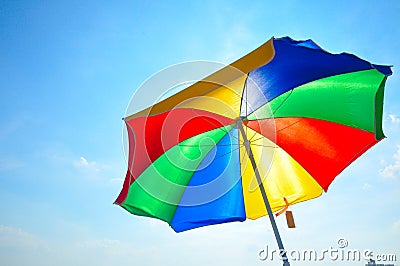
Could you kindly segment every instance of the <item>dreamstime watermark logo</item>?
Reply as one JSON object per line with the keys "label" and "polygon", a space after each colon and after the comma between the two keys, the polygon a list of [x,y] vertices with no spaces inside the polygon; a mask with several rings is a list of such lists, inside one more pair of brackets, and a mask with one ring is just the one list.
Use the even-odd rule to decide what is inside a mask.
{"label": "dreamstime watermark logo", "polygon": [[[272,249],[267,245],[258,252],[258,258],[262,261],[267,261],[282,260],[284,253],[288,257],[289,261],[315,261],[313,262],[322,261],[338,261],[343,262],[348,261],[366,261],[368,265],[380,265],[391,266],[395,264],[385,264],[396,262],[397,258],[396,254],[389,254],[375,253],[369,249],[360,250],[358,249],[348,249],[349,242],[344,238],[339,238],[337,241],[337,247],[330,246],[329,248],[320,250],[318,251],[314,249],[306,249],[300,250],[296,249],[288,250],[280,250]],[[386,263],[384,264],[376,264],[376,262],[381,263]]]}
{"label": "dreamstime watermark logo", "polygon": [[[131,178],[145,192],[160,201],[171,205],[190,206],[202,205],[216,200],[232,190],[242,177],[235,168],[241,166],[241,171],[248,176],[247,185],[243,190],[254,191],[259,185],[249,160],[245,155],[244,138],[240,132],[239,126],[245,127],[246,136],[252,148],[256,151],[257,157],[255,159],[263,178],[267,178],[276,148],[276,132],[275,121],[271,119],[261,127],[256,125],[258,119],[272,117],[272,112],[263,93],[247,74],[232,66],[210,61],[196,61],[177,64],[161,70],[149,78],[136,90],[127,107],[124,120],[126,127],[123,132],[123,146]],[[202,172],[206,173],[199,184],[188,184],[194,172]],[[263,102],[262,109],[249,120],[248,116],[262,106],[251,106]],[[257,101],[247,99],[246,94],[257,95]],[[127,194],[129,186],[123,186],[123,193]],[[183,194],[183,190],[188,197],[174,196]],[[254,126],[249,126],[250,121]]]}

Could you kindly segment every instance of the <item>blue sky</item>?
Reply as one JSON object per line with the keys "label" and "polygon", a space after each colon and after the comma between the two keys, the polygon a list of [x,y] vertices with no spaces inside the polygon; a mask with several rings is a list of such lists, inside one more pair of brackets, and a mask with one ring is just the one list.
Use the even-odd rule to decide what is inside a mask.
{"label": "blue sky", "polygon": [[353,249],[370,249],[378,253],[396,253],[400,261],[400,84],[397,71],[400,61],[400,30],[398,26],[399,1],[318,1],[195,1],[188,3],[181,1],[156,2],[132,1],[1,1],[0,8],[0,259],[2,265],[222,265],[281,265],[278,261],[260,262],[256,253],[267,244],[272,248],[277,247],[267,219],[207,227],[179,234],[174,233],[166,224],[155,220],[133,216],[112,204],[119,192],[126,168],[121,139],[123,128],[121,119],[132,94],[149,76],[170,65],[186,61],[207,60],[229,63],[254,49],[272,37],[290,36],[295,39],[312,39],[329,52],[351,52],[373,63],[394,65],[393,73],[386,84],[384,126],[387,138],[369,151],[336,178],[328,193],[319,198],[292,207],[298,229],[287,230],[283,216],[277,219],[287,249],[325,249],[336,245],[337,238],[345,237]]}

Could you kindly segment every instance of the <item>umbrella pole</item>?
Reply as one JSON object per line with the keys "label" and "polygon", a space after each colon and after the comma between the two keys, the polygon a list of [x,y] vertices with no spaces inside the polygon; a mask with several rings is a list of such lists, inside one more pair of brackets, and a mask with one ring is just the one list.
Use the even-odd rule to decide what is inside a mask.
{"label": "umbrella pole", "polygon": [[258,183],[268,214],[278,245],[283,262],[283,266],[290,266],[283,244],[282,240],[280,236],[272,210],[263,184],[261,176],[258,170],[250,144],[242,124],[242,120],[238,118],[237,123],[238,127],[243,137],[244,143],[245,148],[251,162]]}

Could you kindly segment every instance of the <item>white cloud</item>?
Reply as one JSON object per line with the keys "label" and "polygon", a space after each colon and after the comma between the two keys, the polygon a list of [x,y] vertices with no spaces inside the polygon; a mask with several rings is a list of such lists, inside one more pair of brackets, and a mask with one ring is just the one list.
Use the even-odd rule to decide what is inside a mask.
{"label": "white cloud", "polygon": [[400,124],[400,118],[393,114],[389,114],[389,117],[392,123],[396,124]]}
{"label": "white cloud", "polygon": [[99,171],[100,169],[99,165],[94,161],[89,161],[84,157],[79,157],[81,158],[73,163],[76,168],[86,169],[90,170]]}
{"label": "white cloud", "polygon": [[71,244],[68,248],[70,254],[79,253],[81,252],[83,260],[88,261],[98,261],[101,256],[100,263],[95,263],[98,265],[124,265],[126,264],[121,262],[128,260],[130,256],[138,256],[142,251],[141,249],[134,246],[132,242],[127,242],[115,239],[105,238],[89,238],[91,239],[81,240]]}
{"label": "white cloud", "polygon": [[104,238],[102,239],[93,239],[79,242],[75,245],[80,248],[107,248],[116,247],[121,245],[121,242],[118,240],[116,240]]}
{"label": "white cloud", "polygon": [[124,176],[126,174],[122,171],[123,174],[117,173],[115,167],[110,164],[88,159],[82,156],[78,159],[76,157],[73,159],[69,158],[69,165],[71,165],[75,168],[79,175],[92,180],[96,180],[101,182],[105,184],[106,183],[114,185],[114,184],[118,184],[118,185],[122,184],[124,179],[116,177],[120,176]]}
{"label": "white cloud", "polygon": [[43,241],[39,240],[38,238],[31,234],[22,230],[22,229],[9,226],[1,225],[0,226],[0,247],[9,247],[30,248],[34,248],[43,247]]}
{"label": "white cloud", "polygon": [[82,157],[81,156],[78,162],[77,160],[74,164],[76,165],[74,166],[81,167],[85,167],[92,166],[96,165],[96,162],[92,161],[94,162],[89,162],[86,158]]}
{"label": "white cloud", "polygon": [[396,153],[393,155],[394,161],[393,163],[387,166],[381,171],[381,175],[384,177],[394,178],[399,177],[400,177],[400,144],[399,146],[398,144]]}
{"label": "white cloud", "polygon": [[[19,228],[0,224],[0,249],[1,265],[38,265],[42,266],[59,265],[92,265],[94,260],[96,265],[102,266],[111,265],[126,265],[126,261],[133,256],[137,256],[142,251],[131,244],[131,242],[124,242],[119,240],[107,238],[99,238],[77,239],[73,241],[66,240],[65,238],[57,238],[53,240],[48,240],[27,232]],[[71,235],[71,237],[75,237],[80,235]]]}
{"label": "white cloud", "polygon": [[363,184],[362,189],[365,190],[370,190],[372,187],[373,186],[368,183],[364,183],[366,184]]}

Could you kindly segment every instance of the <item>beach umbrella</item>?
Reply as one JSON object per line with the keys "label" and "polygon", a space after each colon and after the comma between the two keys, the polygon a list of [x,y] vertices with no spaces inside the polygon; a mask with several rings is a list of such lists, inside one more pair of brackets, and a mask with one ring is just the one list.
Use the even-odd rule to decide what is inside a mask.
{"label": "beach umbrella", "polygon": [[[320,196],[329,186],[338,174],[366,151],[385,137],[382,128],[383,99],[385,81],[392,72],[389,66],[375,65],[348,53],[332,54],[324,50],[311,40],[298,41],[285,37],[272,39],[242,58],[183,90],[141,111],[124,118],[129,140],[128,169],[122,190],[115,202],[132,214],[160,219],[166,222],[177,232],[210,225],[269,216],[280,250],[284,249],[275,221],[273,213],[285,210],[288,206]],[[283,253],[284,265],[288,265],[287,256]]]}

